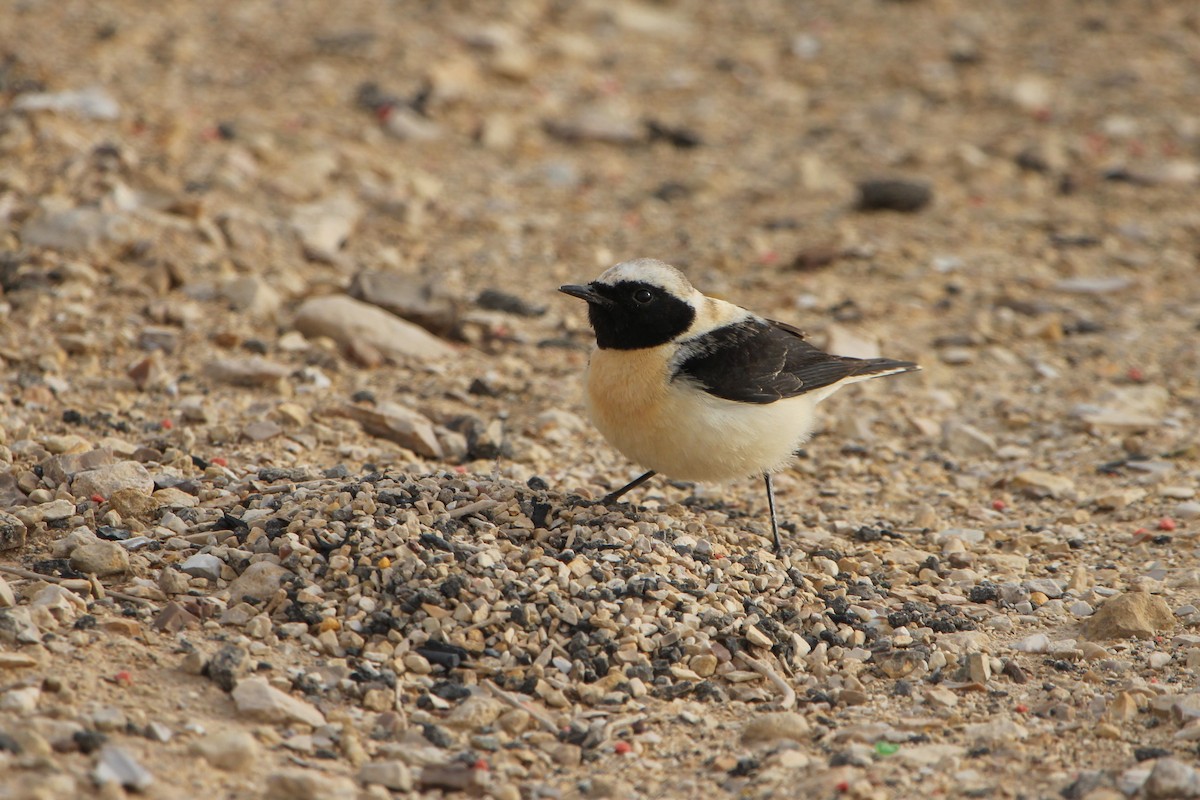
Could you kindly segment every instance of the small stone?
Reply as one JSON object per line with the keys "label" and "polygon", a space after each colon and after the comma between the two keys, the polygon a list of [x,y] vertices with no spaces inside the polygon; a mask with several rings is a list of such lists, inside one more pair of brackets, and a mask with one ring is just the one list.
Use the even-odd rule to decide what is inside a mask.
{"label": "small stone", "polygon": [[874,211],[887,210],[911,213],[921,210],[931,202],[933,195],[932,190],[927,183],[895,179],[872,179],[859,182],[857,187],[859,195],[857,209],[863,211]]}
{"label": "small stone", "polygon": [[108,213],[92,207],[79,207],[50,212],[34,218],[25,224],[21,230],[21,239],[24,246],[43,247],[62,251],[81,252],[93,251],[108,243],[120,243],[130,240],[129,222],[125,215],[117,213]]}
{"label": "small stone", "polygon": [[[1184,502],[1175,506],[1171,513],[1173,517],[1180,520],[1190,520],[1200,518],[1200,502]],[[3,538],[2,529],[0,529],[0,541]]]}
{"label": "small stone", "polygon": [[316,261],[335,264],[346,241],[353,232],[363,214],[363,208],[351,195],[343,193],[334,195],[325,199],[296,207],[292,215],[292,223],[304,247],[305,255]]}
{"label": "small stone", "polygon": [[398,139],[408,141],[434,141],[440,139],[443,135],[441,126],[406,106],[398,106],[390,109],[384,123],[384,130]]}
{"label": "small stone", "polygon": [[131,753],[118,746],[109,744],[101,748],[93,774],[93,778],[96,784],[116,783],[126,789],[137,792],[145,791],[154,781],[154,776],[138,763]]}
{"label": "small stone", "polygon": [[427,359],[449,358],[456,352],[453,348],[422,329],[379,308],[343,295],[310,298],[297,310],[294,324],[297,330],[310,338],[326,336],[346,348],[359,344],[365,344],[387,357],[396,360],[412,357]]}
{"label": "small stone", "polygon": [[340,776],[330,776],[311,770],[296,768],[290,768],[267,775],[266,788],[263,800],[347,800],[358,796],[356,784],[351,779]]}
{"label": "small stone", "polygon": [[1144,797],[1148,800],[1165,800],[1169,798],[1184,798],[1200,796],[1200,777],[1194,767],[1175,758],[1165,757],[1156,760],[1149,777],[1144,785]]}
{"label": "small stone", "polygon": [[641,125],[635,120],[611,107],[599,105],[583,109],[572,115],[548,120],[544,123],[545,130],[552,136],[561,140],[572,143],[587,141],[606,142],[611,144],[628,145],[645,141],[646,135]]}
{"label": "small stone", "polygon": [[743,727],[741,739],[743,744],[750,744],[788,740],[804,743],[808,741],[810,734],[810,725],[805,717],[795,712],[771,712],[759,715],[750,721]]}
{"label": "small stone", "polygon": [[157,630],[173,633],[178,631],[185,627],[197,627],[200,622],[199,618],[189,612],[178,603],[172,601],[165,606],[152,622],[152,626]]}
{"label": "small stone", "polygon": [[150,740],[159,743],[168,743],[173,737],[173,732],[169,727],[162,723],[157,721],[153,721],[147,724],[145,732],[146,737]]}
{"label": "small stone", "polygon": [[963,458],[983,458],[988,457],[995,453],[997,446],[996,440],[992,436],[969,424],[959,422],[946,424],[943,428],[942,435],[943,447],[956,456]]}
{"label": "small stone", "polygon": [[1093,606],[1089,603],[1083,600],[1079,600],[1074,602],[1068,607],[1068,611],[1075,616],[1080,617],[1086,617],[1091,616],[1094,612]]}
{"label": "small stone", "polygon": [[120,105],[110,92],[99,86],[93,86],[82,89],[47,92],[27,92],[19,94],[11,104],[14,111],[30,112],[45,111],[62,114],[74,114],[85,119],[112,121],[120,118]]}
{"label": "small stone", "polygon": [[233,691],[240,678],[249,672],[252,665],[247,651],[237,645],[227,644],[220,648],[208,662],[206,671],[210,679],[227,692]]}
{"label": "small stone", "polygon": [[444,455],[431,421],[419,413],[391,403],[381,403],[375,409],[357,405],[346,405],[341,408],[341,414],[359,423],[368,434],[389,440],[422,456],[438,459]]}
{"label": "small stone", "polygon": [[1038,470],[1027,470],[1015,476],[1012,480],[1013,485],[1028,495],[1037,498],[1047,497],[1062,498],[1074,491],[1074,481],[1064,476]]}
{"label": "small stone", "polygon": [[20,509],[15,512],[15,516],[28,528],[41,522],[51,523],[66,519],[75,514],[75,504],[65,499],[59,499]]}
{"label": "small stone", "polygon": [[690,668],[701,678],[707,678],[712,676],[715,672],[719,664],[717,657],[709,653],[703,653],[692,657],[689,663]]}
{"label": "small stone", "polygon": [[90,497],[96,494],[103,498],[108,498],[117,491],[125,489],[133,489],[148,495],[154,490],[153,481],[145,466],[135,461],[122,461],[114,464],[80,472],[75,475],[72,484],[72,491],[76,497]]}
{"label": "small stone", "polygon": [[931,768],[943,763],[952,763],[965,756],[968,749],[960,745],[931,743],[913,746],[904,746],[893,757],[900,761],[917,768]]}
{"label": "small stone", "polygon": [[1049,638],[1046,634],[1039,633],[1028,636],[1023,639],[1013,642],[1010,646],[1013,650],[1030,653],[1045,653],[1050,651],[1051,647],[1051,642]]}
{"label": "small stone", "polygon": [[232,730],[227,732],[211,734],[192,742],[191,751],[200,756],[216,768],[228,771],[244,771],[255,765],[261,757],[261,748],[256,738],[248,732],[241,730]]}
{"label": "small stone", "polygon": [[99,577],[106,577],[128,573],[130,565],[128,552],[119,543],[108,541],[100,541],[90,544],[86,544],[78,547],[71,553],[69,562],[72,569],[84,574],[93,574]]}
{"label": "small stone", "polygon": [[212,380],[237,386],[250,387],[275,387],[290,374],[291,369],[258,356],[220,359],[209,362],[205,368],[205,372]]}
{"label": "small stone", "polygon": [[754,626],[749,626],[746,630],[745,634],[748,641],[753,645],[763,648],[769,648],[774,645],[774,641],[759,629]]}
{"label": "small stone", "polygon": [[286,577],[294,574],[286,568],[270,561],[258,561],[250,565],[240,576],[230,583],[227,589],[231,606],[244,601],[248,597],[263,601],[273,597]]}
{"label": "small stone", "polygon": [[488,773],[483,770],[477,770],[471,764],[454,763],[428,764],[421,769],[418,786],[423,790],[438,789],[456,792],[463,792],[469,795],[479,795],[485,791],[488,781]]}
{"label": "small stone", "polygon": [[404,792],[410,792],[413,788],[413,778],[408,765],[400,761],[378,761],[365,763],[361,766],[358,775],[359,782],[365,784],[376,784],[381,785],[393,791]]}
{"label": "small stone", "polygon": [[217,581],[221,575],[224,562],[219,558],[211,554],[198,553],[183,561],[178,567],[180,571],[192,577],[202,578],[212,581]]}
{"label": "small stone", "polygon": [[976,683],[985,684],[991,679],[991,662],[990,657],[983,653],[974,652],[968,654],[966,668],[968,679]]}
{"label": "small stone", "polygon": [[1138,488],[1126,488],[1107,493],[1096,498],[1096,505],[1103,510],[1121,510],[1140,500],[1146,496],[1146,490]]}
{"label": "small stone", "polygon": [[27,529],[26,523],[16,516],[5,511],[0,511],[0,552],[16,549],[23,547],[26,541]]}
{"label": "small stone", "polygon": [[458,315],[451,300],[437,293],[436,283],[420,281],[406,275],[389,271],[362,270],[356,274],[348,291],[356,299],[384,309],[398,317],[413,322],[434,333],[443,336],[453,333],[458,325]]}
{"label": "small stone", "polygon": [[498,701],[488,697],[470,697],[464,701],[445,718],[444,723],[447,727],[468,730],[477,730],[494,723],[504,710],[504,706]]}
{"label": "small stone", "polygon": [[1084,630],[1089,639],[1147,638],[1174,628],[1174,617],[1169,607],[1160,597],[1141,592],[1134,592],[1110,597],[1085,623]]}
{"label": "small stone", "polygon": [[279,292],[268,282],[257,276],[247,276],[226,281],[221,288],[221,293],[228,302],[231,309],[252,318],[273,320],[284,302]]}
{"label": "small stone", "polygon": [[516,737],[531,729],[533,725],[533,719],[531,714],[523,709],[514,708],[504,712],[498,719],[497,722],[501,729],[512,736]]}
{"label": "small stone", "polygon": [[35,667],[39,666],[39,661],[31,655],[21,652],[14,652],[0,651],[0,670],[21,669]]}
{"label": "small stone", "polygon": [[284,429],[278,424],[269,420],[259,420],[245,425],[242,430],[242,435],[247,441],[254,442],[259,442],[266,441],[282,434]]}
{"label": "small stone", "polygon": [[240,681],[231,693],[239,713],[248,718],[273,723],[299,722],[315,728],[325,724],[325,716],[309,703],[272,687],[264,677],[252,677]]}
{"label": "small stone", "polygon": [[16,605],[16,597],[14,592],[6,580],[0,576],[0,608],[9,608]]}
{"label": "small stone", "polygon": [[0,711],[9,711],[19,714],[31,714],[36,710],[41,694],[41,689],[37,686],[24,686],[8,690],[0,695]]}
{"label": "small stone", "polygon": [[984,722],[965,725],[964,734],[973,741],[981,741],[990,743],[1022,740],[1028,737],[1028,730],[1012,720],[1003,718]]}
{"label": "small stone", "polygon": [[144,491],[138,488],[123,488],[102,496],[108,499],[109,507],[120,515],[124,519],[136,519],[142,521],[150,521],[154,519],[159,509],[160,503]]}

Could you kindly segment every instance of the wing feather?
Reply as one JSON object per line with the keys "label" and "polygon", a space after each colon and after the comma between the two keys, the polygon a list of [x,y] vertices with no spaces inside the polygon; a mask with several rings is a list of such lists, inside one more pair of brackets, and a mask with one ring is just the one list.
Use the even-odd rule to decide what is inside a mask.
{"label": "wing feather", "polygon": [[805,341],[803,332],[791,325],[754,317],[711,330],[681,344],[681,356],[674,370],[673,379],[690,380],[714,396],[738,402],[765,404],[800,395],[852,378],[911,371],[918,368],[914,363],[889,359],[859,359],[829,354]]}

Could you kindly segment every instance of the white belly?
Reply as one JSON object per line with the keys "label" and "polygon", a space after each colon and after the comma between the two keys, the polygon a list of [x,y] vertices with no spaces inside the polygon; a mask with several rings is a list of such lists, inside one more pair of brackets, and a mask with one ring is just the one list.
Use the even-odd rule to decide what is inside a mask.
{"label": "white belly", "polygon": [[630,460],[670,477],[701,482],[733,480],[786,467],[812,430],[816,396],[804,395],[768,404],[740,403],[717,398],[684,383],[667,381],[667,355],[664,347],[635,351],[596,351],[589,368],[587,398],[591,419],[607,440]]}

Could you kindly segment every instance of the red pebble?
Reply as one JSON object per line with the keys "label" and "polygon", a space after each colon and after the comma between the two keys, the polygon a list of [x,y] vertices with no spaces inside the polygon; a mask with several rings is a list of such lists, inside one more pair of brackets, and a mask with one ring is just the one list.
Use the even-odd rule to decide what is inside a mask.
{"label": "red pebble", "polygon": [[1146,378],[1145,373],[1139,367],[1130,367],[1127,372],[1127,378],[1132,381],[1137,382],[1143,382]]}
{"label": "red pebble", "polygon": [[479,758],[473,763],[472,768],[476,770],[489,771],[490,767],[487,761],[483,758]]}
{"label": "red pebble", "polygon": [[104,503],[104,499],[99,493],[91,495],[90,500],[95,503],[100,504]]}
{"label": "red pebble", "polygon": [[1026,713],[1030,710],[1027,705],[1022,703],[1015,706],[1015,711],[1022,714]]}
{"label": "red pebble", "polygon": [[227,459],[223,457],[217,456],[210,459],[210,463],[216,465],[224,467],[229,465]]}
{"label": "red pebble", "polygon": [[614,747],[615,754],[622,755],[632,752],[632,747],[628,742],[622,741],[617,741]]}
{"label": "red pebble", "polygon": [[173,422],[169,419],[163,419],[160,426],[164,429],[169,430],[173,428]]}
{"label": "red pebble", "polygon": [[454,467],[455,472],[459,474],[466,474],[467,470],[467,466],[459,465]]}
{"label": "red pebble", "polygon": [[779,255],[776,251],[770,250],[760,254],[760,263],[768,265],[776,263],[779,259]]}
{"label": "red pebble", "polygon": [[848,781],[839,781],[835,786],[835,790],[839,792],[846,792],[850,790],[850,785]]}
{"label": "red pebble", "polygon": [[1160,519],[1157,526],[1158,530],[1170,532],[1176,530],[1177,526],[1176,522],[1171,517],[1165,517]]}
{"label": "red pebble", "polygon": [[125,685],[132,685],[133,681],[133,676],[128,670],[121,670],[115,674],[114,678],[117,683]]}
{"label": "red pebble", "polygon": [[997,499],[992,502],[992,508],[996,511],[1004,511],[1007,507],[1007,503],[1003,500]]}

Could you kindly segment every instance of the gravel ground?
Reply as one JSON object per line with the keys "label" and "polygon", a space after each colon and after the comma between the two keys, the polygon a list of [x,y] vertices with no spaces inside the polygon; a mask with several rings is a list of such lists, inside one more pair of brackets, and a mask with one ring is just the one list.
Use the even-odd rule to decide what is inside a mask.
{"label": "gravel ground", "polygon": [[[0,39],[0,798],[388,798],[917,797],[1200,797],[1200,542],[1200,348],[1200,111],[1200,13],[1186,3],[749,2],[308,3],[24,0],[5,9]],[[796,467],[776,479],[786,547],[774,555],[759,481],[699,487],[658,478],[610,509],[594,500],[641,471],[608,448],[583,417],[580,378],[592,343],[582,307],[554,290],[639,255],[674,262],[702,289],[799,326],[833,352],[917,360],[924,371],[840,392]]]}

